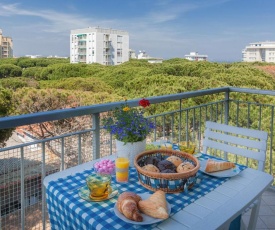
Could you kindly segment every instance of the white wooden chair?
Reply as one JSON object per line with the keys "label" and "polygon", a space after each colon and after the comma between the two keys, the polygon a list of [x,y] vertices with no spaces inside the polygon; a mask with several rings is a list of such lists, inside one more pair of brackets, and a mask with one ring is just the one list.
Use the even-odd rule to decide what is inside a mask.
{"label": "white wooden chair", "polygon": [[[245,164],[249,167],[255,168],[256,166],[259,171],[264,171],[266,158],[267,142],[268,134],[263,131],[238,127],[207,121],[204,135],[203,146],[203,152],[211,155],[215,155],[220,157],[226,160],[228,160],[242,164]],[[248,229],[255,229],[259,212],[260,202],[260,198],[253,203]]]}

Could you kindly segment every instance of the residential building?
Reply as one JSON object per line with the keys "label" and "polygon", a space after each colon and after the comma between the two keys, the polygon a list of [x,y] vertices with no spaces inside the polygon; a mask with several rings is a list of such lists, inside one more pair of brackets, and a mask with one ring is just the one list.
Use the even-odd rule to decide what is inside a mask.
{"label": "residential building", "polygon": [[41,55],[25,55],[25,57],[28,57],[33,59],[36,58],[43,58],[43,56]]}
{"label": "residential building", "polygon": [[25,57],[28,57],[33,59],[38,58],[59,58],[66,59],[69,57],[65,57],[64,55],[64,57],[56,55],[50,55],[46,57],[47,56],[39,55],[25,55]]}
{"label": "residential building", "polygon": [[103,65],[117,65],[127,61],[129,61],[129,36],[128,32],[120,30],[108,29],[101,28],[97,27],[90,27],[82,29],[71,30],[70,39],[70,63],[99,63]]}
{"label": "residential building", "polygon": [[143,50],[142,52],[140,49],[138,56],[137,54],[137,59],[144,59],[148,60],[149,63],[162,63],[163,59],[163,58],[152,57],[147,54],[146,51]]}
{"label": "residential building", "polygon": [[264,42],[259,42],[251,43],[247,46],[245,48],[242,52],[242,61],[247,62],[270,62],[275,63],[275,41],[266,41]]}
{"label": "residential building", "polygon": [[13,42],[11,37],[5,37],[2,35],[2,31],[0,28],[0,58],[9,58],[13,57]]}
{"label": "residential building", "polygon": [[208,57],[208,55],[199,55],[198,52],[190,52],[190,53],[189,55],[185,55],[185,59],[192,61],[207,61]]}
{"label": "residential building", "polygon": [[135,50],[129,49],[129,59],[136,59],[137,57],[135,53]]}

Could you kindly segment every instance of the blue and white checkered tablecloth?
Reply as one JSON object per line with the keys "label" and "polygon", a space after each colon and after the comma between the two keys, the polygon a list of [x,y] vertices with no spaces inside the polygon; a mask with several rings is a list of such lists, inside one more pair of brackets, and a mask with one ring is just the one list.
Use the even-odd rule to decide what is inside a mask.
{"label": "blue and white checkered tablecloth", "polygon": [[[78,193],[80,187],[85,185],[85,179],[89,174],[93,173],[93,169],[89,170],[86,170],[80,173],[53,181],[50,181],[46,189],[46,196],[48,211],[52,229],[61,230],[78,229],[76,230],[89,229],[142,229],[151,229],[158,224],[146,225],[136,225],[134,226],[123,221],[116,216],[113,209],[118,197],[118,196],[102,202],[89,202],[79,197]],[[220,178],[212,177],[202,173],[199,170],[198,175],[201,180],[200,184],[196,184],[189,191],[175,194],[166,194],[166,198],[171,206],[171,216],[201,197],[213,190],[229,179],[230,178]],[[120,193],[127,191],[131,191],[137,193],[153,193],[140,185],[135,168],[130,168],[130,175],[128,183],[116,183],[115,176],[114,175],[111,182],[116,184]],[[203,154],[200,158],[205,159],[211,157]],[[246,166],[240,166],[242,171]]]}

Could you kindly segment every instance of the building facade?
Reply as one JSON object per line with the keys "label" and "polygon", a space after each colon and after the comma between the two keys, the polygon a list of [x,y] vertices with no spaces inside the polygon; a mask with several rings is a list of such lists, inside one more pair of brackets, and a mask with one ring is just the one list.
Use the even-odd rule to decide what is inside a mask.
{"label": "building facade", "polygon": [[265,42],[259,42],[251,43],[247,46],[245,48],[242,52],[242,61],[247,62],[266,62],[275,63],[275,41],[267,41]]}
{"label": "building facade", "polygon": [[71,30],[70,39],[70,63],[99,63],[103,65],[117,65],[127,61],[129,61],[129,36],[128,32],[119,30],[99,28],[100,27],[87,27],[89,28],[81,29]]}
{"label": "building facade", "polygon": [[2,35],[2,31],[0,28],[0,58],[9,58],[13,57],[13,42],[11,37],[5,37]]}
{"label": "building facade", "polygon": [[199,55],[198,52],[190,52],[190,54],[186,55],[185,54],[185,59],[192,61],[207,61],[208,57],[208,55]]}

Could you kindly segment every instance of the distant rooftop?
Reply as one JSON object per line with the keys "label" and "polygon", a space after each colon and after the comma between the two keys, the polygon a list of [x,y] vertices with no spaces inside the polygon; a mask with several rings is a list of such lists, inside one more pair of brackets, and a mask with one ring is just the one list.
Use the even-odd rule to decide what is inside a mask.
{"label": "distant rooftop", "polygon": [[137,54],[137,59],[146,59],[150,60],[148,59],[153,60],[163,60],[163,58],[152,57],[147,54],[145,50],[141,51],[140,49],[138,56]]}
{"label": "distant rooftop", "polygon": [[77,29],[71,30],[71,34],[85,33],[94,32],[104,33],[113,34],[123,34],[128,35],[128,32],[126,31],[120,30],[109,28],[92,27],[86,27],[88,28]]}
{"label": "distant rooftop", "polygon": [[208,55],[202,55],[197,53],[199,52],[190,52],[190,54],[186,55],[185,54],[185,59],[192,61],[207,61],[208,57]]}

